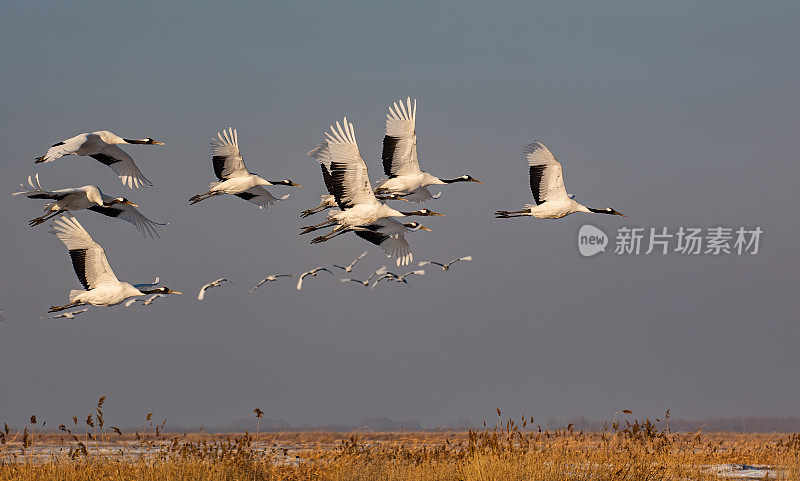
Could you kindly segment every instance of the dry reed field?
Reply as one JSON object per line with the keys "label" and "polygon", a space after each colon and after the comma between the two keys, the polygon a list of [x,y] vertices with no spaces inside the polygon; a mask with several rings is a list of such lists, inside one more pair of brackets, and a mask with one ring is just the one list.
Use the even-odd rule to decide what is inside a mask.
{"label": "dry reed field", "polygon": [[22,432],[5,427],[0,433],[0,480],[440,480],[447,481],[498,480],[631,480],[757,478],[800,480],[800,434],[672,433],[667,420],[634,420],[629,411],[617,413],[602,432],[588,433],[572,429],[549,431],[533,425],[531,418],[507,419],[498,411],[498,424],[467,432],[357,433],[304,432],[260,433],[261,410],[255,409],[254,431],[236,434],[165,433],[149,413],[143,429],[129,433],[107,424],[103,416],[101,397],[94,412],[83,421],[74,416],[69,425],[60,425],[58,433],[41,431],[42,423],[33,416]]}

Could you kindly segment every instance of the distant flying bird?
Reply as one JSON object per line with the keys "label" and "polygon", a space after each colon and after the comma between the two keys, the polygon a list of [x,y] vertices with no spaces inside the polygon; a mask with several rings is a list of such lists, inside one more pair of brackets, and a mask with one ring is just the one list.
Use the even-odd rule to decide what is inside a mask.
{"label": "distant flying bird", "polygon": [[371,290],[374,289],[379,282],[386,279],[395,279],[398,277],[396,274],[389,272],[385,272],[384,274],[379,277],[374,281],[370,287]]}
{"label": "distant flying bird", "polygon": [[346,266],[333,265],[332,267],[335,267],[344,270],[345,272],[350,273],[355,265],[360,260],[368,254],[368,251],[364,251],[361,255],[356,258],[353,262]]}
{"label": "distant flying bird", "polygon": [[387,272],[382,276],[380,277],[372,284],[371,289],[372,289],[382,280],[386,279],[393,280],[399,283],[409,284],[405,278],[415,275],[425,275],[426,271],[424,270],[415,270],[413,271],[407,272],[401,275],[396,274],[391,272]]}
{"label": "distant flying bird", "polygon": [[131,298],[124,303],[124,307],[129,307],[137,302],[141,302],[143,306],[148,306],[152,304],[155,300],[159,298],[166,297],[166,295],[162,294],[155,294],[145,299]]}
{"label": "distant flying bird", "polygon": [[63,212],[87,209],[104,215],[126,221],[135,226],[145,237],[149,236],[153,238],[158,237],[156,226],[163,226],[167,224],[152,221],[139,212],[136,205],[124,197],[114,197],[103,194],[100,189],[93,185],[49,191],[43,189],[39,182],[38,173],[34,179],[28,176],[28,186],[20,184],[21,190],[11,195],[24,195],[32,199],[48,199],[53,201],[45,204],[45,215],[33,219],[28,222],[30,226],[40,225],[49,219]]}
{"label": "distant flying bird", "polygon": [[418,262],[420,267],[430,264],[437,265],[442,268],[443,271],[448,271],[453,264],[460,261],[464,261],[468,262],[473,260],[472,256],[467,256],[463,257],[457,258],[449,262],[444,264],[439,262],[433,261],[428,261]]}
{"label": "distant flying bird", "polygon": [[332,275],[334,274],[331,271],[324,267],[318,267],[313,269],[312,269],[299,275],[299,279],[296,288],[296,289],[301,291],[304,278],[308,276],[316,277],[318,272],[323,271],[327,272]]}
{"label": "distant flying bird", "polygon": [[357,279],[347,278],[343,278],[339,281],[343,283],[350,282],[355,282],[360,284],[364,286],[364,287],[368,287],[373,277],[382,275],[387,272],[387,266],[383,266],[377,270],[369,276],[366,280],[362,281]]}
{"label": "distant flying bird", "polygon": [[424,276],[426,273],[426,271],[421,269],[420,270],[416,270],[404,273],[404,274],[397,276],[395,280],[398,282],[407,283],[405,279],[411,276],[415,275],[420,276]]}
{"label": "distant flying bird", "polygon": [[294,277],[296,274],[278,274],[276,275],[270,275],[264,278],[260,281],[257,284],[254,288],[250,290],[250,293],[254,293],[260,286],[267,282],[273,282],[282,277]]}
{"label": "distant flying bird", "polygon": [[70,319],[74,319],[76,315],[78,315],[89,310],[88,308],[83,308],[83,309],[67,312],[62,313],[51,317],[51,319],[63,318]]}
{"label": "distant flying bird", "polygon": [[58,142],[48,149],[47,153],[43,156],[36,158],[35,163],[47,163],[66,155],[90,156],[114,170],[124,185],[130,188],[139,188],[143,185],[153,185],[142,174],[132,158],[116,145],[119,144],[166,145],[151,138],[137,139],[126,139],[108,131],[98,131],[91,133],[83,133],[71,138]]}
{"label": "distant flying bird", "polygon": [[50,312],[54,312],[85,304],[106,307],[118,304],[131,297],[157,293],[172,294],[182,294],[165,287],[154,289],[147,289],[118,280],[108,262],[103,248],[93,240],[80,223],[73,217],[62,217],[53,221],[51,233],[57,237],[68,249],[76,275],[86,290],[71,290],[69,294],[69,303],[62,306],[51,306]]}
{"label": "distant flying bird", "polygon": [[536,141],[525,146],[523,152],[527,159],[529,168],[530,187],[536,204],[526,204],[525,209],[518,211],[496,211],[495,218],[506,218],[527,216],[556,219],[577,212],[596,213],[626,216],[612,208],[596,209],[584,206],[576,201],[567,193],[563,178],[561,165],[550,151],[540,141]]}
{"label": "distant flying bird", "polygon": [[212,151],[212,161],[214,172],[219,181],[210,183],[208,192],[192,196],[189,200],[191,205],[211,197],[224,194],[231,194],[256,205],[261,209],[267,208],[278,201],[288,198],[289,194],[279,198],[275,197],[265,189],[263,185],[280,185],[302,187],[289,180],[282,180],[268,181],[250,172],[246,167],[238,146],[238,132],[234,129],[230,128],[218,133],[218,139],[212,139],[211,143]]}
{"label": "distant flying bird", "polygon": [[416,222],[402,223],[392,218],[382,218],[367,225],[335,229],[327,234],[313,239],[312,244],[324,242],[347,232],[353,232],[358,236],[367,241],[382,248],[387,256],[395,259],[397,266],[406,265],[413,260],[413,255],[405,236],[406,232],[421,230],[432,230]]}
{"label": "distant flying bird", "polygon": [[307,154],[319,162],[327,189],[334,197],[341,211],[330,213],[326,222],[311,226],[304,226],[302,235],[328,226],[337,225],[337,229],[371,224],[382,218],[418,215],[423,216],[444,216],[426,209],[405,212],[396,210],[379,201],[376,197],[371,187],[366,165],[360,155],[356,141],[353,126],[345,117],[342,125],[337,121],[335,126],[330,126],[330,132],[325,133],[326,137],[321,144]]}
{"label": "distant flying bird", "polygon": [[459,182],[481,182],[469,175],[465,175],[450,179],[442,179],[422,170],[417,151],[417,138],[415,129],[416,115],[416,99],[412,103],[411,99],[407,97],[405,105],[402,100],[394,102],[393,106],[389,106],[386,120],[382,156],[384,172],[387,177],[375,189],[375,194],[391,194],[404,195],[409,200],[420,202],[436,197],[431,195],[426,187],[430,185],[444,185]]}
{"label": "distant flying bird", "polygon": [[209,289],[213,288],[218,287],[224,282],[232,282],[225,278],[220,278],[213,281],[202,286],[198,294],[197,299],[198,301],[202,301],[205,296],[205,292]]}

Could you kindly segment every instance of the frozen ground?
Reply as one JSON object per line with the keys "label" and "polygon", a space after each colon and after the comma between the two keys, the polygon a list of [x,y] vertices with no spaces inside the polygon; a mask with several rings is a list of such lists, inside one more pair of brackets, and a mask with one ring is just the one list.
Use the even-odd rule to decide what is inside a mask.
{"label": "frozen ground", "polygon": [[708,471],[723,479],[770,479],[777,478],[777,473],[773,466],[759,465],[735,464],[723,464],[708,467]]}

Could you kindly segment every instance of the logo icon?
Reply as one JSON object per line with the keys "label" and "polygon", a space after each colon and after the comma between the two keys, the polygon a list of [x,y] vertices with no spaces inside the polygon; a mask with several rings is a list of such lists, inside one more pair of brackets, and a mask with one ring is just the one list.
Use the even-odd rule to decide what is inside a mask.
{"label": "logo icon", "polygon": [[578,236],[578,248],[581,255],[585,257],[590,257],[604,251],[608,243],[608,237],[603,231],[596,227],[588,224],[583,226],[579,229]]}

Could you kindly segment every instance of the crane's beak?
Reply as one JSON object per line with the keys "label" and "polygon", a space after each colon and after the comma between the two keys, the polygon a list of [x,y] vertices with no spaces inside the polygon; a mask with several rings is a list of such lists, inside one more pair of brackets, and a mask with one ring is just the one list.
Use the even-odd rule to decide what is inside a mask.
{"label": "crane's beak", "polygon": [[425,230],[431,232],[433,231],[429,228],[422,226],[420,226],[420,229]]}
{"label": "crane's beak", "polygon": [[164,142],[153,140],[153,145],[155,145],[164,146],[165,144]]}
{"label": "crane's beak", "polygon": [[436,212],[432,212],[431,210],[431,215],[445,217],[445,215],[441,213]]}
{"label": "crane's beak", "polygon": [[135,207],[139,207],[138,204],[133,203],[129,201],[124,202],[125,204]]}
{"label": "crane's beak", "polygon": [[624,217],[628,217],[628,216],[622,213],[618,212],[617,212],[614,214]]}
{"label": "crane's beak", "polygon": [[477,182],[475,183],[483,184],[483,182],[479,180],[473,178],[473,179],[470,180],[473,182]]}
{"label": "crane's beak", "polygon": [[302,185],[294,183],[295,182],[291,182],[287,185],[295,187],[302,187]]}
{"label": "crane's beak", "polygon": [[182,292],[178,291],[171,291],[170,294],[175,294],[182,295]]}

